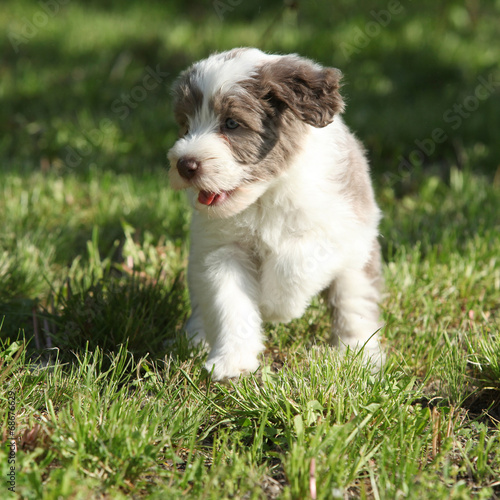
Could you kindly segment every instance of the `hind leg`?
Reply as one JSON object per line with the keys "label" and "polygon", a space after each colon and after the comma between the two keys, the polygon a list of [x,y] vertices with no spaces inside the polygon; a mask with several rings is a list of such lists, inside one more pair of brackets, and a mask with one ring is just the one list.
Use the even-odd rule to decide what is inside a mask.
{"label": "hind leg", "polygon": [[380,246],[376,240],[373,248],[370,260],[362,269],[350,269],[340,273],[331,285],[328,291],[328,301],[333,313],[333,317],[331,343],[343,351],[348,347],[352,349],[364,348],[364,356],[377,368],[381,368],[385,358],[378,337],[378,331],[382,325],[380,321],[378,304],[382,285]]}

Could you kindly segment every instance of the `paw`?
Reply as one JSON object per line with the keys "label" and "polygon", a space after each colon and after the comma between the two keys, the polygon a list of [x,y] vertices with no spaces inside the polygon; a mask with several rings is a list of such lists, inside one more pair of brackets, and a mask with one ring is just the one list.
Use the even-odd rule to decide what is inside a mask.
{"label": "paw", "polygon": [[216,354],[214,355],[211,353],[205,365],[205,369],[212,374],[212,379],[216,381],[223,381],[232,378],[237,378],[241,375],[252,373],[256,371],[259,367],[259,362],[256,355],[245,353]]}
{"label": "paw", "polygon": [[361,355],[365,365],[369,366],[373,374],[380,372],[385,362],[385,352],[376,335],[364,344],[358,341],[338,339],[334,339],[333,344],[338,348],[341,353],[345,353],[348,349],[355,352],[362,350]]}
{"label": "paw", "polygon": [[186,321],[185,329],[187,337],[192,344],[196,346],[201,344],[202,346],[206,346],[206,337],[201,319],[201,317],[197,315],[191,315],[187,322]]}
{"label": "paw", "polygon": [[372,374],[379,373],[382,369],[385,363],[385,352],[379,341],[371,345],[369,344],[364,347],[362,355],[366,365],[368,365],[371,369]]}

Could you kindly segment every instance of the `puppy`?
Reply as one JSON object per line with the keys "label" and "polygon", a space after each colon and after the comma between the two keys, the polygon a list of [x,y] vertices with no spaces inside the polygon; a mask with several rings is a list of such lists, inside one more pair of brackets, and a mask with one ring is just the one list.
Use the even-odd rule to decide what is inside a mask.
{"label": "puppy", "polygon": [[180,138],[169,151],[171,186],[175,189],[187,189],[194,211],[192,219],[188,279],[192,313],[185,328],[193,341],[207,343],[210,349],[206,367],[216,381],[256,370],[259,366],[258,355],[264,348],[262,326],[263,322],[287,322],[302,315],[314,295],[325,290],[333,319],[331,342],[342,350],[364,348],[364,358],[380,368],[384,357],[376,334],[380,328],[378,303],[381,283],[380,251],[377,239],[380,213],[375,201],[363,147],[342,121],[344,102],[339,93],[341,75],[338,70],[323,67],[297,55],[270,55],[253,48],[241,48],[213,55],[193,65],[181,74],[173,87],[175,116],[180,128]]}

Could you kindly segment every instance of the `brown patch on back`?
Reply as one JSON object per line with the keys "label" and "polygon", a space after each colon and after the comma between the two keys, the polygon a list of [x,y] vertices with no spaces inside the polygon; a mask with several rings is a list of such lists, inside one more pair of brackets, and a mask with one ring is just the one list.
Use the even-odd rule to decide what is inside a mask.
{"label": "brown patch on back", "polygon": [[346,144],[347,152],[346,167],[338,179],[343,186],[342,192],[352,205],[355,215],[362,221],[366,221],[373,213],[376,207],[369,171],[368,163],[365,155],[365,151],[363,146],[354,136],[350,135]]}
{"label": "brown patch on back", "polygon": [[372,248],[368,262],[364,266],[363,270],[368,277],[379,292],[382,290],[383,286],[382,264],[381,255],[381,249],[379,241],[375,240],[373,244]]}

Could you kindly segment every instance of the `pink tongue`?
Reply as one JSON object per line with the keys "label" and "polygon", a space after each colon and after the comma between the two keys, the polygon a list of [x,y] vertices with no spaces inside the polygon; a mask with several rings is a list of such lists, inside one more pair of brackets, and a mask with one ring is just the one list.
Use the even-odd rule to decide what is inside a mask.
{"label": "pink tongue", "polygon": [[202,204],[207,205],[207,206],[212,204],[217,196],[217,193],[210,192],[204,191],[200,191],[198,198],[198,201]]}

